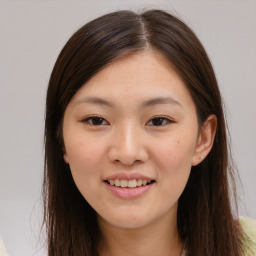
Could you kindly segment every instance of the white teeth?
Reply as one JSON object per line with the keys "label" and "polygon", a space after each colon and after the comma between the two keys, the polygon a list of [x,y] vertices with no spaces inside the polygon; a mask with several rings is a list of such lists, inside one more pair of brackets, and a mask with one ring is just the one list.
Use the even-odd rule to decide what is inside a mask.
{"label": "white teeth", "polygon": [[115,186],[119,187],[120,185],[120,183],[118,179],[116,179],[115,182]]}
{"label": "white teeth", "polygon": [[137,186],[141,186],[142,184],[142,180],[137,180]]}
{"label": "white teeth", "polygon": [[140,180],[142,179],[138,180],[135,179],[131,180],[122,180],[116,179],[114,180],[108,180],[108,183],[113,186],[125,188],[129,187],[130,188],[140,187],[140,186],[144,185],[144,186],[148,184],[149,182],[150,184],[152,180],[151,179],[147,180]]}
{"label": "white teeth", "polygon": [[126,180],[121,180],[120,182],[120,186],[123,187],[127,187],[128,183],[128,181]]}
{"label": "white teeth", "polygon": [[136,187],[137,183],[136,180],[129,180],[128,183],[128,187],[132,188]]}

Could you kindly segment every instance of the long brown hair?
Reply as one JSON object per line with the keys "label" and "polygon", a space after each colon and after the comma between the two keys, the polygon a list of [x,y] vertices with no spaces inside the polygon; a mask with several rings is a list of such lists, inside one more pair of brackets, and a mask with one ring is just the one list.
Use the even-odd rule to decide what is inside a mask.
{"label": "long brown hair", "polygon": [[[93,256],[98,255],[97,248],[100,237],[96,214],[77,189],[70,172],[69,166],[64,163],[63,156],[62,120],[67,106],[73,96],[90,78],[107,65],[124,56],[142,51],[146,48],[158,51],[167,58],[183,80],[193,99],[196,106],[199,126],[203,123],[210,114],[216,114],[218,121],[217,130],[213,148],[205,160],[197,166],[193,167],[186,187],[179,200],[178,211],[178,232],[190,255],[197,256],[242,256],[240,228],[236,219],[236,195],[234,183],[234,172],[230,164],[225,122],[221,97],[214,72],[209,59],[202,45],[195,34],[181,21],[175,17],[161,10],[150,10],[140,14],[129,11],[121,11],[108,14],[94,20],[82,27],[71,37],[62,50],[56,62],[50,78],[46,103],[45,138],[45,168],[43,194],[44,198],[44,220],[47,230],[49,256],[75,256],[80,255]],[[230,197],[234,198],[234,204],[231,203]]]}

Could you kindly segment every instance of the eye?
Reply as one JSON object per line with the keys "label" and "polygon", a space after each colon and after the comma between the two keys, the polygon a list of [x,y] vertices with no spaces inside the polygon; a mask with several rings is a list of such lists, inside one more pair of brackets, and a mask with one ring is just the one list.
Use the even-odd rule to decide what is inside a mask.
{"label": "eye", "polygon": [[87,123],[94,126],[106,125],[110,125],[109,124],[105,119],[98,116],[91,116],[89,117],[88,117],[82,120],[83,123]]}
{"label": "eye", "polygon": [[147,125],[152,126],[164,126],[168,124],[172,123],[175,121],[168,119],[169,118],[158,116],[160,117],[156,117],[152,118],[148,123],[147,121]]}

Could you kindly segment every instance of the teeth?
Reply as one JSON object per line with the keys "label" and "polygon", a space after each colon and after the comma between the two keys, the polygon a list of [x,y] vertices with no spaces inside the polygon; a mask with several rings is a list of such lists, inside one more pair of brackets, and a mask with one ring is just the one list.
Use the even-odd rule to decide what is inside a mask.
{"label": "teeth", "polygon": [[150,183],[151,183],[152,180],[151,179],[147,180],[140,180],[142,179],[138,180],[135,179],[131,180],[122,180],[116,179],[114,180],[108,180],[109,184],[113,186],[125,188],[132,188],[139,187],[143,185],[145,186],[146,185]]}
{"label": "teeth", "polygon": [[142,180],[137,180],[137,186],[141,186],[143,182]]}
{"label": "teeth", "polygon": [[129,180],[128,183],[128,187],[132,188],[136,187],[137,183],[136,180]]}
{"label": "teeth", "polygon": [[118,187],[120,186],[120,182],[117,178],[114,182],[116,183],[114,185]]}
{"label": "teeth", "polygon": [[126,180],[121,180],[120,182],[120,186],[123,187],[127,187],[128,183],[128,181]]}

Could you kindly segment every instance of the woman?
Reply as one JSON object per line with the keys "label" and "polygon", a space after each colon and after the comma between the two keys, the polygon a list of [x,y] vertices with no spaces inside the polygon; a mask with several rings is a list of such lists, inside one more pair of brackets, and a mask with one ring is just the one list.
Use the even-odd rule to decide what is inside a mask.
{"label": "woman", "polygon": [[[248,234],[245,224],[248,220],[238,222],[236,212],[236,194],[234,178],[235,173],[230,163],[222,101],[213,69],[205,51],[195,34],[182,22],[168,13],[158,10],[152,10],[139,14],[129,11],[121,11],[108,14],[90,22],[77,31],[66,44],[58,57],[51,76],[47,94],[45,132],[45,176],[44,181],[45,219],[48,235],[48,255],[97,255],[101,256],[130,255],[148,255],[238,256],[255,254],[255,233]],[[256,224],[252,220],[251,228]]]}

